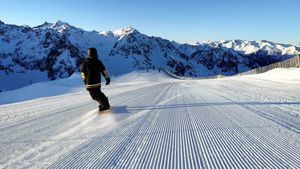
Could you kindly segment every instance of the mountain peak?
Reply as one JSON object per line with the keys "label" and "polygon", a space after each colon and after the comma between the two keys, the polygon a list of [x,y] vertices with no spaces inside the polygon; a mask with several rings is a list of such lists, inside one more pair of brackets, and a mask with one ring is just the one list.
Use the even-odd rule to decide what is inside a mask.
{"label": "mountain peak", "polygon": [[111,31],[103,31],[98,34],[100,34],[106,36],[114,36],[114,33]]}
{"label": "mountain peak", "polygon": [[0,24],[5,24],[5,23],[0,20]]}
{"label": "mountain peak", "polygon": [[43,29],[51,27],[52,24],[47,22],[46,20],[43,24],[33,27],[34,28],[42,28]]}
{"label": "mountain peak", "polygon": [[70,24],[66,22],[62,22],[61,20],[57,20],[52,26],[53,27],[69,27],[70,25]]}
{"label": "mountain peak", "polygon": [[119,29],[115,31],[114,32],[115,35],[121,37],[134,33],[138,33],[140,32],[131,26],[129,26],[125,28]]}
{"label": "mountain peak", "polygon": [[54,29],[60,32],[72,26],[66,22],[63,22],[59,20],[54,23],[51,23],[47,22],[47,21],[42,24],[35,27],[32,28],[50,29]]}

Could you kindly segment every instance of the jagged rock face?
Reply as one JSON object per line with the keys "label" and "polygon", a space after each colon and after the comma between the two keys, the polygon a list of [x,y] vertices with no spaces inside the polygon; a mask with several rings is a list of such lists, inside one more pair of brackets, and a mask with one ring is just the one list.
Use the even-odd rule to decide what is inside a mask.
{"label": "jagged rock face", "polygon": [[78,50],[68,39],[65,34],[56,31],[51,29],[44,30],[12,25],[6,25],[2,24],[0,27],[1,36],[0,37],[1,48],[0,57],[1,58],[0,67],[6,74],[17,72],[23,72],[27,70],[37,70],[47,72],[49,79],[63,78],[69,76],[76,71],[78,71],[81,63],[83,59],[83,56]]}
{"label": "jagged rock face", "polygon": [[153,37],[149,37],[140,33],[136,31],[132,31],[132,33],[122,37],[116,42],[111,51],[109,55],[113,57],[117,55],[129,60],[133,60],[133,67],[137,69],[158,69],[162,67],[166,67],[170,69],[175,73],[179,75],[184,75],[188,70],[193,76],[192,71],[193,73],[192,66],[188,63],[189,57],[167,40],[161,38]]}
{"label": "jagged rock face", "polygon": [[80,65],[84,59],[84,55],[70,42],[65,34],[54,34],[49,31],[50,32],[46,32],[45,38],[43,42],[43,49],[44,47],[46,53],[46,57],[42,59],[40,64],[39,65],[40,70],[44,71],[48,71],[48,76],[50,79],[61,78],[67,77],[74,73],[74,72],[79,70]]}
{"label": "jagged rock face", "polygon": [[150,37],[142,34],[133,28],[129,27],[112,32],[85,31],[60,21],[52,24],[46,22],[40,26],[34,27],[10,25],[0,22],[0,71],[10,74],[17,72],[24,72],[28,70],[35,70],[46,72],[49,79],[64,78],[79,70],[82,62],[89,47],[97,47],[99,54],[99,58],[103,61],[110,73],[116,75],[139,69],[143,69],[148,70],[163,67],[178,75],[185,76],[205,76],[221,74],[228,75],[236,74],[254,68],[289,58],[299,53],[299,47],[291,45],[286,45],[278,44],[266,41],[244,41],[240,40],[213,42],[193,45],[189,44],[181,44],[157,37]]}
{"label": "jagged rock face", "polygon": [[253,53],[246,55],[249,57],[261,67],[266,66],[270,64],[282,61],[291,57],[291,55],[284,55],[276,53],[272,54],[270,54],[266,51],[261,49]]}
{"label": "jagged rock face", "polygon": [[202,64],[204,66],[215,75],[219,74],[226,75],[232,75],[245,71],[245,69],[252,69],[258,67],[259,65],[250,58],[239,53],[229,48],[221,47],[213,47],[208,45],[204,45],[199,48],[192,54],[190,58],[193,60],[195,60],[198,64]]}

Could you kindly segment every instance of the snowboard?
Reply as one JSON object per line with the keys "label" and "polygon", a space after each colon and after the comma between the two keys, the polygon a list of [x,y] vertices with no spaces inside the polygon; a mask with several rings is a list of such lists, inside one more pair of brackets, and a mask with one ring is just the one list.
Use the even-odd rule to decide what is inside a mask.
{"label": "snowboard", "polygon": [[101,111],[98,109],[100,115],[101,114],[118,114],[131,113],[127,110],[127,106],[114,106],[112,107],[111,105],[110,109]]}
{"label": "snowboard", "polygon": [[100,114],[107,113],[112,113],[112,107],[108,108],[110,109],[100,111],[100,109],[98,109],[98,110]]}
{"label": "snowboard", "polygon": [[106,110],[100,110],[102,111],[99,110],[97,111],[102,112],[108,112],[112,111],[111,108]]}

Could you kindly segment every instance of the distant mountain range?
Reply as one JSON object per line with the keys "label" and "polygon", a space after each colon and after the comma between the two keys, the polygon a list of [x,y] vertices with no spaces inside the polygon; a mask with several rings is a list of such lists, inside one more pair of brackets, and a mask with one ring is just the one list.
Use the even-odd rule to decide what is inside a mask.
{"label": "distant mountain range", "polygon": [[263,66],[290,58],[300,53],[300,47],[295,45],[281,44],[265,41],[256,41],[234,40],[188,44],[181,44],[158,37],[148,36],[131,27],[126,28],[114,31],[101,32],[93,31],[86,31],[61,21],[53,23],[45,23],[35,27],[21,26],[6,24],[0,21],[0,90],[7,90],[27,85],[34,82],[50,80],[58,78],[65,78],[78,71],[89,47],[94,47],[98,49],[99,53],[99,58],[103,61],[111,75],[120,75],[135,70],[147,70],[158,69],[163,67],[178,75],[195,77],[204,76],[210,76],[219,74],[228,75],[232,75],[258,67]]}

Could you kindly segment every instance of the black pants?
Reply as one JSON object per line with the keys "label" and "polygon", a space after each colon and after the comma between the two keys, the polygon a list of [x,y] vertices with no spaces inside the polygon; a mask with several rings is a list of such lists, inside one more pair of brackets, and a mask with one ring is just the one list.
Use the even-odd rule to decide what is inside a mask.
{"label": "black pants", "polygon": [[102,104],[106,105],[110,105],[109,104],[108,98],[105,95],[101,90],[100,87],[95,87],[97,88],[88,88],[87,91],[88,89],[90,96],[91,94],[92,99],[97,101]]}

